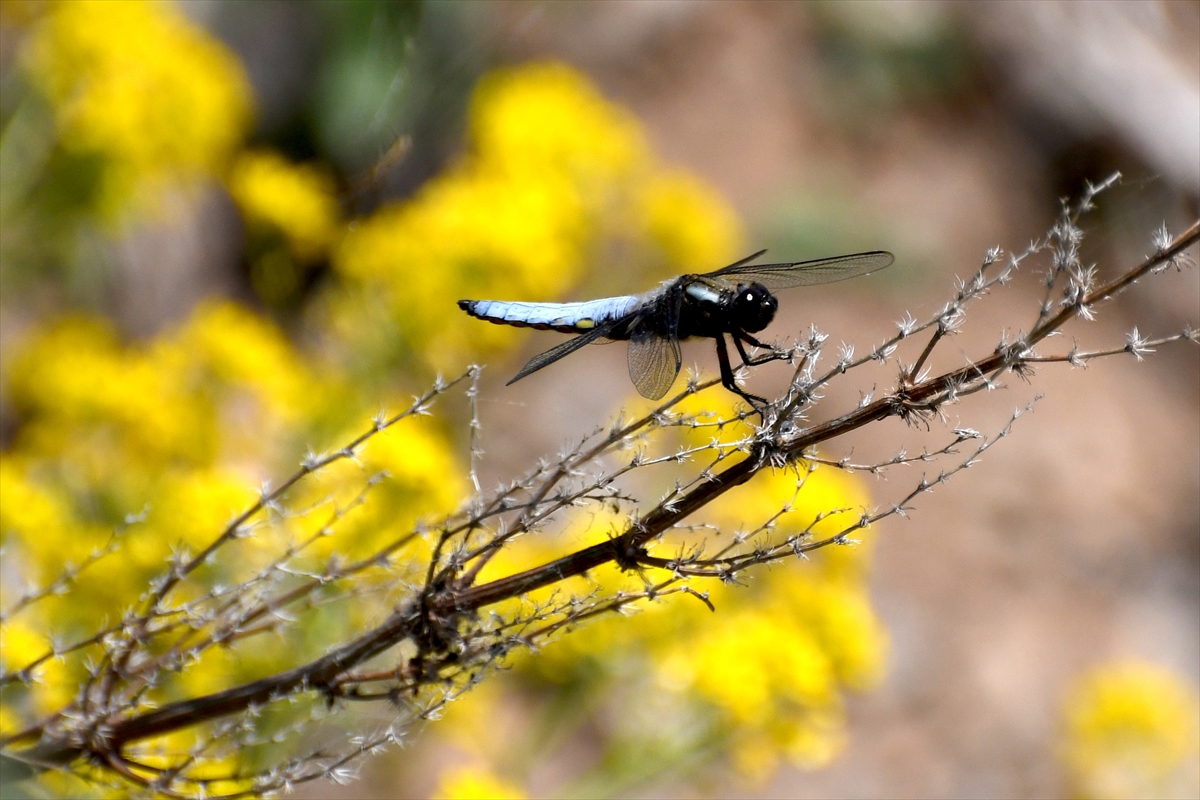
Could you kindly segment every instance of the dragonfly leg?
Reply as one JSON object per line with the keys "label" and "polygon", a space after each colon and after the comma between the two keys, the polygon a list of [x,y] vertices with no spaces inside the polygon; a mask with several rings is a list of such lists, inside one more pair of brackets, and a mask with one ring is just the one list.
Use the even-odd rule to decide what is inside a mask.
{"label": "dragonfly leg", "polygon": [[[779,360],[787,359],[787,354],[777,351],[771,346],[763,343],[748,334],[740,332],[735,332],[730,334],[745,366],[754,366]],[[751,358],[747,353],[743,345],[743,340],[753,346],[768,350],[767,354]]]}
{"label": "dragonfly leg", "polygon": [[[732,369],[726,344],[723,335],[715,336],[722,383],[724,387],[745,399],[761,414],[760,406],[764,407],[769,404],[766,399],[745,391],[738,386]],[[734,340],[745,361],[745,356],[742,346],[735,336]]]}

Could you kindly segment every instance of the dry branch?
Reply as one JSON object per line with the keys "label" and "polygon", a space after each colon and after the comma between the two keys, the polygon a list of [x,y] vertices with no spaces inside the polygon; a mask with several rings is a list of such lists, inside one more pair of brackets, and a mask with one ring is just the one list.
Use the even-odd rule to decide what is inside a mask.
{"label": "dry branch", "polygon": [[[241,787],[224,796],[256,795],[320,778],[346,780],[353,760],[399,739],[405,727],[432,716],[447,701],[468,690],[513,649],[532,647],[584,620],[667,595],[688,594],[711,606],[706,594],[689,583],[705,579],[732,580],[749,568],[839,543],[875,521],[904,512],[915,498],[948,481],[1008,434],[1023,408],[991,436],[956,427],[948,444],[871,464],[817,455],[817,448],[891,416],[927,425],[949,405],[996,386],[1006,372],[1028,377],[1034,364],[1080,364],[1127,352],[1140,360],[1166,344],[1197,340],[1196,327],[1146,339],[1134,328],[1122,346],[1042,355],[1036,345],[1152,273],[1187,263],[1185,251],[1200,241],[1200,221],[1175,238],[1156,233],[1154,253],[1107,283],[1096,285],[1095,271],[1080,262],[1078,219],[1112,180],[1089,189],[1078,206],[1066,209],[1045,240],[1006,260],[995,249],[938,313],[921,323],[906,315],[893,335],[861,357],[844,345],[827,372],[815,371],[827,337],[816,330],[777,357],[795,364],[787,390],[767,407],[754,434],[739,441],[685,448],[655,456],[625,450],[636,441],[653,441],[675,428],[721,430],[746,421],[750,413],[713,421],[678,412],[683,400],[718,383],[696,381],[646,415],[595,432],[562,456],[489,493],[481,491],[475,468],[478,422],[471,423],[473,497],[454,515],[436,526],[415,529],[357,561],[303,573],[292,566],[310,542],[331,532],[381,477],[368,479],[359,498],[335,510],[313,538],[283,550],[262,572],[235,587],[214,588],[199,600],[178,604],[174,595],[197,569],[287,504],[291,489],[336,461],[350,459],[380,431],[427,410],[438,396],[464,383],[474,412],[478,369],[436,386],[399,415],[377,418],[370,429],[330,455],[309,455],[295,473],[260,497],[194,556],[181,555],[151,587],[137,610],[118,622],[0,677],[0,685],[31,681],[44,661],[78,650],[101,649],[92,678],[70,705],[0,742],[6,755],[43,767],[88,764],[166,796],[210,795],[219,778],[193,776],[192,768],[227,740],[253,742],[261,709],[301,697],[317,700],[315,708],[352,700],[387,700],[397,707],[397,724],[335,752],[312,752],[253,774],[227,776]],[[704,553],[704,533],[691,529],[697,542],[672,558],[652,553],[654,543],[720,496],[766,470],[788,466],[803,474],[817,464],[877,472],[899,465],[952,460],[932,478],[928,474],[881,511],[866,511],[836,534],[814,539],[814,524],[840,509],[828,509],[806,526],[776,542],[767,536],[788,508],[713,553]],[[401,564],[405,547],[429,540],[429,560],[408,566],[415,579],[394,579],[391,588],[403,597],[381,623],[309,661],[259,680],[154,708],[146,700],[164,675],[179,671],[206,649],[287,626],[287,614],[318,604],[326,590],[352,594],[369,571]],[[637,508],[616,482],[640,470],[700,459],[705,463],[652,508],[632,513],[627,527],[610,539],[514,574],[480,583],[483,566],[518,537],[534,533],[580,504]],[[1012,281],[1022,262],[1045,250],[1051,254],[1045,294],[1030,330],[943,374],[928,375],[929,356],[961,325],[970,305]],[[646,571],[644,591],[552,598],[486,623],[479,612],[606,566]],[[895,387],[817,425],[804,420],[830,383],[867,364],[894,362],[899,368]],[[211,733],[168,770],[137,760],[137,742],[206,725]],[[28,591],[5,615],[18,613],[52,592],[68,590],[75,575],[109,553],[112,544],[50,586]],[[899,362],[900,349],[928,333],[908,365]],[[300,719],[286,733],[302,731],[313,719]],[[388,653],[385,667],[372,662]]]}

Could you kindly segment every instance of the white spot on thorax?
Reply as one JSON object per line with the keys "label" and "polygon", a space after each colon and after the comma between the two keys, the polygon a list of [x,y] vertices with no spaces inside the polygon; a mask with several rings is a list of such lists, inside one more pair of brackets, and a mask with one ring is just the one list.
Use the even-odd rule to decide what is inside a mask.
{"label": "white spot on thorax", "polygon": [[720,294],[705,285],[697,283],[693,283],[687,287],[686,292],[691,296],[697,300],[716,304],[720,302]]}

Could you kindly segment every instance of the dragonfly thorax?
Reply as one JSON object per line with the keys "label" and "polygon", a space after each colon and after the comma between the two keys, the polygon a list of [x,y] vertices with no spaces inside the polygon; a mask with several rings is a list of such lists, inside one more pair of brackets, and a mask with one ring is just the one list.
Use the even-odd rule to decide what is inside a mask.
{"label": "dragonfly thorax", "polygon": [[756,282],[748,285],[739,285],[737,293],[733,301],[731,312],[732,321],[739,329],[752,333],[760,331],[767,327],[773,319],[778,306],[778,300],[761,284]]}

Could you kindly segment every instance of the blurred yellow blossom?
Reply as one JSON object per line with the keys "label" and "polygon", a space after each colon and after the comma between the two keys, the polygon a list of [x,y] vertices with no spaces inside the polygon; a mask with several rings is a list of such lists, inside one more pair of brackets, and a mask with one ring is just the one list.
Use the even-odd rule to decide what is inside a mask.
{"label": "blurred yellow blossom", "polygon": [[1075,796],[1083,798],[1166,798],[1196,796],[1200,789],[1200,698],[1192,684],[1169,670],[1149,664],[1133,662],[1101,666],[1081,677],[1072,689],[1066,707],[1066,739],[1063,753]]}
{"label": "blurred yellow blossom", "polygon": [[[718,710],[730,730],[735,764],[748,777],[765,777],[780,759],[808,769],[828,763],[845,745],[843,691],[868,691],[882,677],[887,651],[887,633],[872,607],[866,580],[870,549],[868,530],[858,530],[851,536],[852,546],[832,546],[816,551],[804,563],[784,563],[749,574],[750,589],[719,588],[709,594],[719,608],[728,609],[723,618],[709,624],[698,645],[681,645],[691,637],[660,637],[658,679],[662,686],[681,692],[695,692]],[[755,531],[774,516],[772,526],[759,532],[754,541],[769,544],[806,531],[809,542],[833,537],[858,523],[869,499],[861,478],[831,467],[802,462],[792,467],[774,470],[721,496],[701,516],[726,534]],[[681,413],[696,415],[697,427],[684,427],[684,442],[688,447],[712,446],[726,453],[743,443],[752,431],[744,422],[714,426],[716,420],[732,418],[732,399],[710,394],[689,397],[678,407]]]}
{"label": "blurred yellow blossom", "polygon": [[[43,631],[32,626],[29,620],[10,620],[3,625],[3,635],[0,639],[0,665],[6,673],[20,669],[51,650],[52,644]],[[32,678],[39,690],[33,694],[35,710],[43,714],[55,711],[71,700],[75,693],[76,685],[70,681],[61,659],[48,659],[33,671]],[[10,721],[6,719],[5,723],[6,729]]]}
{"label": "blurred yellow blossom", "polygon": [[[870,505],[869,494],[860,477],[835,468],[802,461],[795,465],[759,474],[753,482],[724,494],[705,509],[703,518],[725,531],[755,528],[786,508],[760,540],[773,542],[808,529],[813,540],[832,537],[857,524],[864,509]],[[754,427],[744,420],[718,424],[720,420],[735,419],[736,397],[708,392],[687,397],[675,407],[678,412],[694,418],[696,425],[683,427],[682,444],[691,449],[710,446],[725,454],[745,447],[754,435]],[[869,558],[870,546],[826,548],[817,560],[822,570],[856,580],[861,579]],[[849,536],[852,542],[864,540],[868,532],[860,529]],[[696,458],[703,459],[706,455],[702,451]]]}
{"label": "blurred yellow blossom", "polygon": [[[525,181],[507,181],[490,174],[452,174],[432,180],[410,204],[386,208],[348,232],[335,257],[335,265],[343,274],[379,291],[387,313],[409,347],[415,348],[428,363],[443,368],[460,365],[478,349],[490,349],[514,341],[511,330],[470,321],[456,306],[457,299],[512,292],[545,299],[563,291],[578,277],[585,228],[578,193],[567,182],[536,175]],[[355,302],[340,309],[349,318],[346,325],[360,337],[372,334],[367,320],[360,312],[361,304]]]}
{"label": "blurred yellow blossom", "polygon": [[230,193],[242,211],[249,225],[262,227],[282,236],[293,256],[304,261],[316,259],[324,255],[338,233],[340,213],[336,198],[336,188],[330,175],[316,166],[292,164],[277,153],[266,151],[254,151],[241,154],[230,170],[228,185]]}
{"label": "blurred yellow blossom", "polygon": [[[0,461],[0,547],[8,536],[28,537],[30,541],[61,541],[67,528],[73,523],[69,509],[69,502],[59,487],[40,486],[30,480],[13,456],[2,455]],[[0,586],[0,596],[4,597],[6,605],[14,600],[7,594],[16,591],[16,586]]]}
{"label": "blurred yellow blossom", "polygon": [[707,272],[729,263],[738,257],[742,241],[740,221],[729,203],[711,187],[689,173],[677,170],[664,170],[648,179],[642,188],[641,204],[649,239],[658,247],[674,270],[680,272]]}
{"label": "blurred yellow blossom", "polygon": [[[885,629],[871,605],[867,583],[868,541],[852,546],[834,546],[815,552],[804,562],[790,561],[740,574],[741,587],[693,579],[691,588],[705,592],[716,608],[715,615],[695,599],[678,594],[657,602],[642,600],[629,607],[641,613],[623,617],[603,617],[577,625],[533,655],[519,657],[516,671],[555,685],[592,685],[603,675],[621,682],[623,702],[639,704],[668,691],[672,709],[692,709],[690,729],[708,729],[707,742],[720,741],[742,775],[763,779],[782,761],[807,769],[826,765],[846,744],[844,693],[872,689],[882,677],[888,646]],[[786,505],[791,508],[762,539],[773,542],[808,529],[813,539],[827,538],[858,522],[868,498],[860,479],[830,467],[778,470],[729,492],[696,520],[717,524],[714,547],[738,530],[752,531]],[[558,536],[541,534],[515,542],[491,562],[480,577],[483,582],[549,561],[567,551],[598,542],[625,529],[628,520],[603,512],[590,512]],[[566,592],[581,597],[599,589],[606,597],[620,591],[635,593],[670,576],[664,571],[624,572],[611,564],[555,588],[528,593],[521,603],[566,602]],[[728,452],[750,431],[745,424],[712,425],[717,417],[731,413],[729,401],[709,394],[685,400],[679,411],[697,415],[698,428],[686,428],[685,442],[693,447],[708,444]],[[469,695],[453,708],[446,725],[476,730],[481,724],[472,713],[475,698]],[[650,551],[668,558],[691,535],[684,532]]]}
{"label": "blurred yellow blossom", "polygon": [[471,103],[469,127],[474,155],[482,165],[522,178],[549,169],[565,172],[589,190],[601,190],[635,171],[645,167],[651,155],[639,122],[629,112],[605,99],[582,74],[561,62],[544,62],[497,70],[484,77],[476,87]]}
{"label": "blurred yellow blossom", "polygon": [[187,322],[169,342],[175,343],[196,362],[210,372],[212,378],[229,387],[245,387],[260,405],[267,421],[284,429],[307,417],[329,400],[323,391],[333,389],[329,381],[317,381],[311,370],[281,330],[270,321],[236,304],[227,302],[204,302],[196,308]]}
{"label": "blurred yellow blossom", "polygon": [[456,301],[465,298],[559,300],[591,270],[611,267],[609,261],[617,251],[634,261],[619,265],[634,279],[642,268],[658,279],[671,272],[720,266],[736,251],[740,237],[737,219],[715,192],[694,176],[661,167],[653,158],[639,124],[628,112],[604,99],[580,73],[553,61],[499,70],[482,79],[470,103],[468,156],[424,186],[410,202],[385,207],[352,227],[334,253],[334,267],[352,286],[332,304],[334,330],[360,352],[372,342],[386,353],[399,346],[434,369],[444,369],[514,344],[516,331],[470,319],[457,308]]}
{"label": "blurred yellow blossom", "polygon": [[[174,551],[196,553],[255,498],[250,486],[310,442],[344,442],[356,435],[383,392],[363,390],[362,374],[395,375],[395,363],[452,369],[516,343],[517,331],[469,319],[455,305],[459,298],[561,299],[589,273],[619,267],[644,283],[676,272],[714,270],[739,254],[741,227],[731,207],[698,177],[658,163],[637,120],[566,64],[544,63],[498,70],[482,79],[471,100],[467,154],[410,198],[342,227],[330,177],[269,152],[235,153],[250,114],[249,92],[237,61],[167,4],[59,3],[35,30],[24,64],[54,108],[63,148],[104,160],[103,202],[110,212],[149,185],[190,175],[222,176],[249,224],[284,243],[262,258],[329,259],[340,282],[322,297],[325,332],[344,349],[318,369],[273,323],[233,303],[204,303],[182,324],[145,343],[123,343],[104,322],[67,318],[32,335],[6,368],[7,392],[21,425],[0,466],[0,535],[15,568],[41,582],[103,545],[125,513],[148,509],[101,568],[75,582],[70,598],[49,598],[35,615],[4,622],[4,666],[11,670],[45,653],[47,621],[82,632],[125,611]],[[599,693],[618,675],[629,699],[667,698],[745,773],[761,777],[782,760],[808,767],[826,764],[845,742],[844,692],[872,687],[882,671],[887,642],[866,591],[867,546],[828,548],[810,561],[741,574],[749,588],[692,582],[710,597],[718,614],[683,594],[635,604],[643,614],[588,622],[517,664],[517,677]],[[173,598],[184,602],[254,575],[274,546],[289,547],[289,568],[308,578],[401,540],[419,517],[450,511],[468,492],[468,481],[444,428],[407,420],[297,487],[285,514],[278,509]],[[802,466],[773,473],[726,494],[705,518],[727,537],[791,506],[765,538],[773,542],[811,526],[814,538],[833,535],[857,520],[866,492],[853,475]],[[288,630],[282,646],[260,646],[272,629],[206,652],[191,668],[154,689],[150,701],[223,688],[245,676],[265,673],[283,651],[320,653],[345,630],[359,630],[389,604],[315,608],[319,624]],[[629,520],[602,511],[573,519],[559,538],[543,530],[499,552],[478,579],[495,579],[622,531]],[[436,796],[451,798],[520,798],[525,794],[484,768],[445,774]],[[638,592],[667,573],[623,571],[610,564],[557,588],[561,592]],[[465,735],[486,737],[498,699],[486,690],[453,704],[445,724]],[[406,580],[418,580],[427,542],[416,536],[401,560],[378,559],[383,597]],[[58,679],[0,707],[5,728],[63,701]],[[715,440],[728,453],[753,432],[748,425],[707,426],[683,436],[690,448]],[[146,763],[168,765],[162,753],[187,751],[191,739],[164,737],[139,746]],[[493,738],[473,754],[504,764],[506,739]],[[498,613],[551,598],[548,588],[496,609]],[[81,670],[82,655],[69,664],[47,661],[47,675]],[[390,477],[359,504],[365,480],[385,471]],[[651,545],[673,554],[676,540]],[[339,539],[321,538],[336,522]]]}
{"label": "blurred yellow blossom", "polygon": [[168,473],[156,488],[154,503],[147,514],[145,529],[129,539],[122,551],[123,556],[146,570],[161,566],[165,547],[184,546],[191,552],[199,552],[222,530],[226,523],[256,499],[253,487],[247,485],[245,477],[231,470],[209,469],[196,469]]}
{"label": "blurred yellow blossom", "polygon": [[150,0],[92,0],[54,4],[33,34],[25,54],[25,67],[32,81],[53,105],[62,146],[70,152],[103,159],[99,208],[112,215],[137,195],[146,210],[156,188],[199,176],[220,174],[246,131],[251,113],[251,92],[240,62],[223,46],[167,3]]}
{"label": "blurred yellow blossom", "polygon": [[672,647],[671,659],[664,661],[662,682],[676,689],[695,689],[722,709],[738,725],[760,725],[771,716],[776,703],[794,702],[818,707],[834,697],[834,676],[828,660],[813,637],[802,630],[784,630],[778,620],[768,613],[717,614],[702,638],[685,653]]}
{"label": "blurred yellow blossom", "polygon": [[[278,329],[230,303],[200,306],[188,322],[147,344],[122,344],[110,327],[97,320],[70,316],[31,335],[7,363],[5,392],[22,422],[10,451],[0,458],[0,487],[4,495],[0,532],[8,556],[34,584],[43,584],[103,547],[126,516],[150,508],[144,522],[125,535],[119,550],[80,578],[73,597],[44,600],[41,608],[64,624],[114,614],[127,603],[131,586],[162,566],[172,548],[203,549],[233,515],[253,501],[256,474],[275,457],[271,445],[311,417],[322,393]],[[124,571],[126,582],[107,579],[108,570]]]}
{"label": "blurred yellow blossom", "polygon": [[[442,430],[429,420],[410,419],[375,436],[370,445],[358,458],[332,464],[299,490],[295,502],[312,507],[320,505],[347,508],[362,489],[363,480],[376,475],[386,475],[387,479],[372,489],[369,502],[339,521],[340,532],[336,540],[327,540],[310,547],[309,556],[318,559],[333,556],[349,560],[366,557],[388,543],[405,537],[421,519],[434,519],[453,512],[467,494],[467,479]],[[421,544],[415,542],[403,562],[390,568],[394,578],[407,569],[420,569]],[[294,521],[296,531],[314,532],[328,522],[322,513]],[[361,432],[361,420],[334,435],[334,441],[348,441]]]}
{"label": "blurred yellow blossom", "polygon": [[697,586],[707,590],[719,613],[707,618],[690,604],[683,609],[690,625],[674,625],[647,640],[654,656],[657,685],[679,695],[709,704],[716,714],[715,726],[728,738],[736,766],[749,777],[764,778],[781,759],[806,769],[826,765],[846,744],[843,692],[870,690],[881,677],[886,653],[886,632],[870,606],[866,584],[822,574],[822,553],[815,553],[812,564],[786,564],[750,575],[751,588],[733,589]]}
{"label": "blurred yellow blossom", "polygon": [[476,767],[465,767],[444,774],[432,797],[436,800],[523,800],[528,796],[519,787],[501,780],[490,772]]}
{"label": "blurred yellow blossom", "polygon": [[54,457],[72,452],[89,457],[74,459],[76,468],[86,467],[91,480],[113,475],[114,464],[124,461],[159,465],[177,460],[208,461],[214,448],[212,420],[204,420],[196,401],[174,371],[166,368],[152,354],[138,347],[123,349],[111,327],[95,319],[69,317],[35,334],[12,360],[7,389],[16,410],[23,416],[19,447],[25,454]]}
{"label": "blurred yellow blossom", "polygon": [[467,486],[458,464],[448,451],[444,440],[434,432],[432,425],[424,426],[415,420],[413,424],[393,427],[377,437],[369,453],[364,456],[366,468],[386,471],[394,480],[393,485],[402,487],[413,496],[424,498],[430,505],[432,510],[448,513],[466,496]]}
{"label": "blurred yellow blossom", "polygon": [[88,465],[93,480],[112,479],[114,464],[210,464],[221,448],[259,447],[267,430],[286,430],[319,405],[320,389],[277,327],[229,303],[201,304],[185,324],[148,345],[121,346],[112,328],[98,321],[79,317],[67,318],[34,335],[11,361],[7,390],[16,410],[23,415],[21,452],[42,456],[69,455],[76,466]]}
{"label": "blurred yellow blossom", "polygon": [[[10,450],[0,457],[0,535],[7,569],[24,576],[33,589],[42,589],[118,537],[119,546],[69,581],[70,593],[53,593],[2,624],[5,670],[18,669],[47,653],[46,638],[26,635],[29,630],[47,630],[71,643],[127,611],[172,558],[192,556],[213,543],[233,518],[256,502],[259,478],[289,471],[311,434],[315,442],[344,442],[366,429],[379,397],[358,398],[332,364],[319,374],[273,323],[231,302],[201,303],[187,320],[146,343],[123,343],[109,326],[93,318],[69,317],[30,334],[6,363],[4,391],[21,423]],[[256,522],[172,594],[174,602],[195,603],[220,587],[251,581],[291,547],[294,567],[320,572],[332,558],[366,557],[409,530],[417,516],[451,511],[465,493],[466,481],[442,429],[429,420],[413,419],[383,432],[360,455],[321,472],[288,499],[294,506]],[[187,670],[155,687],[155,700],[220,688],[271,671],[284,656],[322,649],[348,625],[361,625],[379,611],[365,601],[351,615],[334,606],[280,647],[261,648],[262,637],[279,635],[270,623],[238,644],[207,650]],[[3,720],[12,727],[68,700],[84,674],[86,650],[40,666],[41,682],[4,696]],[[355,504],[371,476],[382,471],[395,476],[375,487],[369,505]],[[405,571],[382,564],[382,584],[389,585]],[[7,609],[24,588],[5,584],[2,600]],[[322,536],[338,522],[337,544]],[[121,520],[142,511],[128,526]]]}
{"label": "blurred yellow blossom", "polygon": [[[129,748],[129,755],[141,763],[164,769],[169,768],[179,760],[203,747],[202,740],[198,740],[197,732],[193,730],[184,730],[172,734],[154,737],[134,744]],[[237,774],[237,765],[234,759],[228,756],[218,758],[210,756],[197,760],[197,778],[206,781],[207,796],[221,796],[248,791],[253,784],[251,780],[229,779],[229,774]]]}

